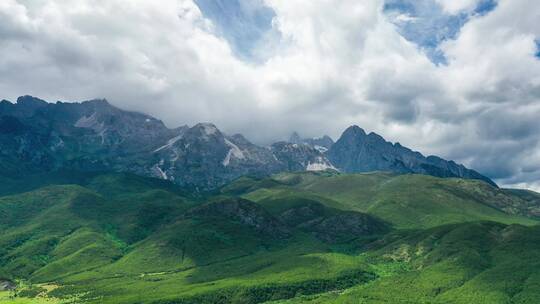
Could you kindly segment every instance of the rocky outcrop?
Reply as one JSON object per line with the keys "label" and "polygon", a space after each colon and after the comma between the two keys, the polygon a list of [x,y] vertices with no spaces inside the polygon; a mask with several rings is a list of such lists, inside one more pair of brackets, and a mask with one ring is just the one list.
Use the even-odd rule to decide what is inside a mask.
{"label": "rocky outcrop", "polygon": [[299,143],[301,144],[285,142],[276,142],[271,147],[271,151],[278,161],[284,164],[286,171],[313,171],[336,170],[330,162],[325,155],[314,147],[307,144]]}
{"label": "rocky outcrop", "polygon": [[293,132],[289,139],[289,142],[295,144],[306,144],[311,146],[318,150],[322,153],[326,152],[334,143],[334,141],[327,135],[317,138],[318,137],[312,138],[302,138],[297,132]]}
{"label": "rocky outcrop", "polygon": [[13,281],[5,279],[1,279],[0,277],[0,291],[7,291],[16,289],[16,285]]}

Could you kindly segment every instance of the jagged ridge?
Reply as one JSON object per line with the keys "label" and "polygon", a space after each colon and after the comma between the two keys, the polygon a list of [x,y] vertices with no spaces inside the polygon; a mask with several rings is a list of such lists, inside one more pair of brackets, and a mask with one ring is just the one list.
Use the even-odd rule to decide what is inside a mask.
{"label": "jagged ridge", "polygon": [[426,157],[400,145],[387,142],[375,133],[366,134],[361,128],[354,126],[347,129],[335,144],[330,137],[303,139],[295,133],[288,142],[278,142],[266,147],[255,146],[240,134],[229,136],[210,123],[201,123],[192,127],[184,126],[169,130],[160,120],[144,114],[126,111],[113,106],[105,100],[92,100],[79,103],[48,103],[32,96],[21,96],[15,104],[5,100],[0,103],[0,168],[6,174],[23,175],[28,173],[45,172],[65,169],[88,171],[108,171],[127,172],[169,180],[179,185],[193,187],[203,190],[213,189],[244,175],[263,176],[283,171],[336,170],[348,172],[387,171],[401,173],[417,173],[445,177],[458,177],[482,180],[495,185],[490,179],[461,165],[433,156]]}

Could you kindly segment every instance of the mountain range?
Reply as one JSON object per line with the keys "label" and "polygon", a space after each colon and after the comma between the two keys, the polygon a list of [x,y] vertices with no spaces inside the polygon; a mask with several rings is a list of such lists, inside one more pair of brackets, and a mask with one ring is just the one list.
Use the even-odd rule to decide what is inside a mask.
{"label": "mountain range", "polygon": [[454,177],[482,180],[492,185],[497,186],[491,179],[461,165],[433,156],[426,157],[399,144],[390,143],[375,133],[367,133],[358,126],[349,126],[335,143],[328,135],[320,138],[303,138],[295,132],[288,141],[280,141],[264,147],[253,144],[240,134],[229,135],[222,132],[212,123],[200,123],[190,127],[186,126],[170,129],[161,121],[145,114],[122,110],[103,100],[94,100],[70,103],[62,102],[50,103],[31,96],[22,96],[14,103],[4,100],[0,102],[0,170],[15,177],[33,173],[69,170],[98,172],[103,171],[127,172],[168,180],[179,185],[204,191],[217,188],[235,179],[246,175],[261,177],[280,172],[335,170],[345,173],[354,173],[374,171],[385,171],[397,173],[416,173],[442,177]]}
{"label": "mountain range", "polygon": [[0,101],[0,300],[0,304],[66,304],[70,303],[105,304],[249,303],[292,304],[334,303],[537,304],[540,298],[540,194],[532,191],[500,188],[487,177],[454,162],[416,152],[355,126],[348,127],[335,143],[330,137],[305,138],[294,132],[289,139],[264,146],[255,145],[240,134],[228,135],[209,122],[169,129],[159,120],[144,114],[121,110],[102,100],[68,103],[50,103],[25,95],[15,102]]}

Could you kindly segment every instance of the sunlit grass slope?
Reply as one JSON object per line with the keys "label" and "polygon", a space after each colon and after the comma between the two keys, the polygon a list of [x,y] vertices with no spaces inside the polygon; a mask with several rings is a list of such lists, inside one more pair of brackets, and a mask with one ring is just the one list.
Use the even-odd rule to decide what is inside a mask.
{"label": "sunlit grass slope", "polygon": [[480,181],[456,179],[444,179],[422,175],[396,175],[387,173],[343,174],[324,172],[322,173],[286,173],[275,176],[269,180],[250,180],[246,178],[241,179],[224,188],[224,193],[234,193],[263,204],[269,204],[271,200],[288,201],[311,199],[338,209],[365,212],[393,224],[397,228],[427,228],[445,224],[469,221],[488,220],[506,223],[534,224],[537,222],[525,217],[528,213],[522,210],[522,206],[528,204],[525,200],[504,190],[498,189]]}

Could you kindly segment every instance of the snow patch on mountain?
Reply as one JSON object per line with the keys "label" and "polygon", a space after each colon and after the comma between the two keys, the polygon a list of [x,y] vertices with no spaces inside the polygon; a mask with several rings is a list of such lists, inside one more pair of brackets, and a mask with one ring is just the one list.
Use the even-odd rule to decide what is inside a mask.
{"label": "snow patch on mountain", "polygon": [[167,149],[171,147],[179,140],[183,137],[183,134],[178,135],[168,140],[168,142],[164,145],[160,147],[153,151],[155,153],[165,149]]}
{"label": "snow patch on mountain", "polygon": [[84,116],[79,119],[74,125],[75,127],[92,129],[98,132],[102,131],[104,127],[104,124],[99,122],[97,118],[97,112],[94,112],[92,115],[88,116]]}
{"label": "snow patch on mountain", "polygon": [[107,130],[107,128],[104,128],[104,129],[100,131],[98,135],[100,136],[101,140],[101,145],[104,145],[105,141],[105,135],[106,137],[105,133]]}
{"label": "snow patch on mountain", "polygon": [[225,137],[224,141],[230,148],[225,158],[222,163],[224,166],[228,166],[232,157],[234,157],[238,159],[243,159],[246,157],[245,156],[243,152],[239,147],[227,139]]}
{"label": "snow patch on mountain", "polygon": [[203,132],[207,135],[212,135],[217,133],[218,131],[217,127],[214,125],[210,123],[202,123],[200,124],[203,129]]}
{"label": "snow patch on mountain", "polygon": [[168,178],[166,173],[159,167],[157,167],[157,169],[159,172],[162,178],[163,179],[167,180]]}
{"label": "snow patch on mountain", "polygon": [[318,145],[315,145],[314,148],[319,151],[319,152],[324,153],[329,150],[328,149],[328,148]]}
{"label": "snow patch on mountain", "polygon": [[156,172],[159,177],[165,180],[168,180],[168,176],[167,175],[160,166],[163,166],[164,162],[164,161],[162,158],[159,163],[158,163],[153,166],[153,170]]}
{"label": "snow patch on mountain", "polygon": [[315,162],[308,162],[308,164],[306,168],[307,171],[322,171],[330,169],[334,170],[338,170],[336,168],[325,159],[322,157],[317,157]]}

